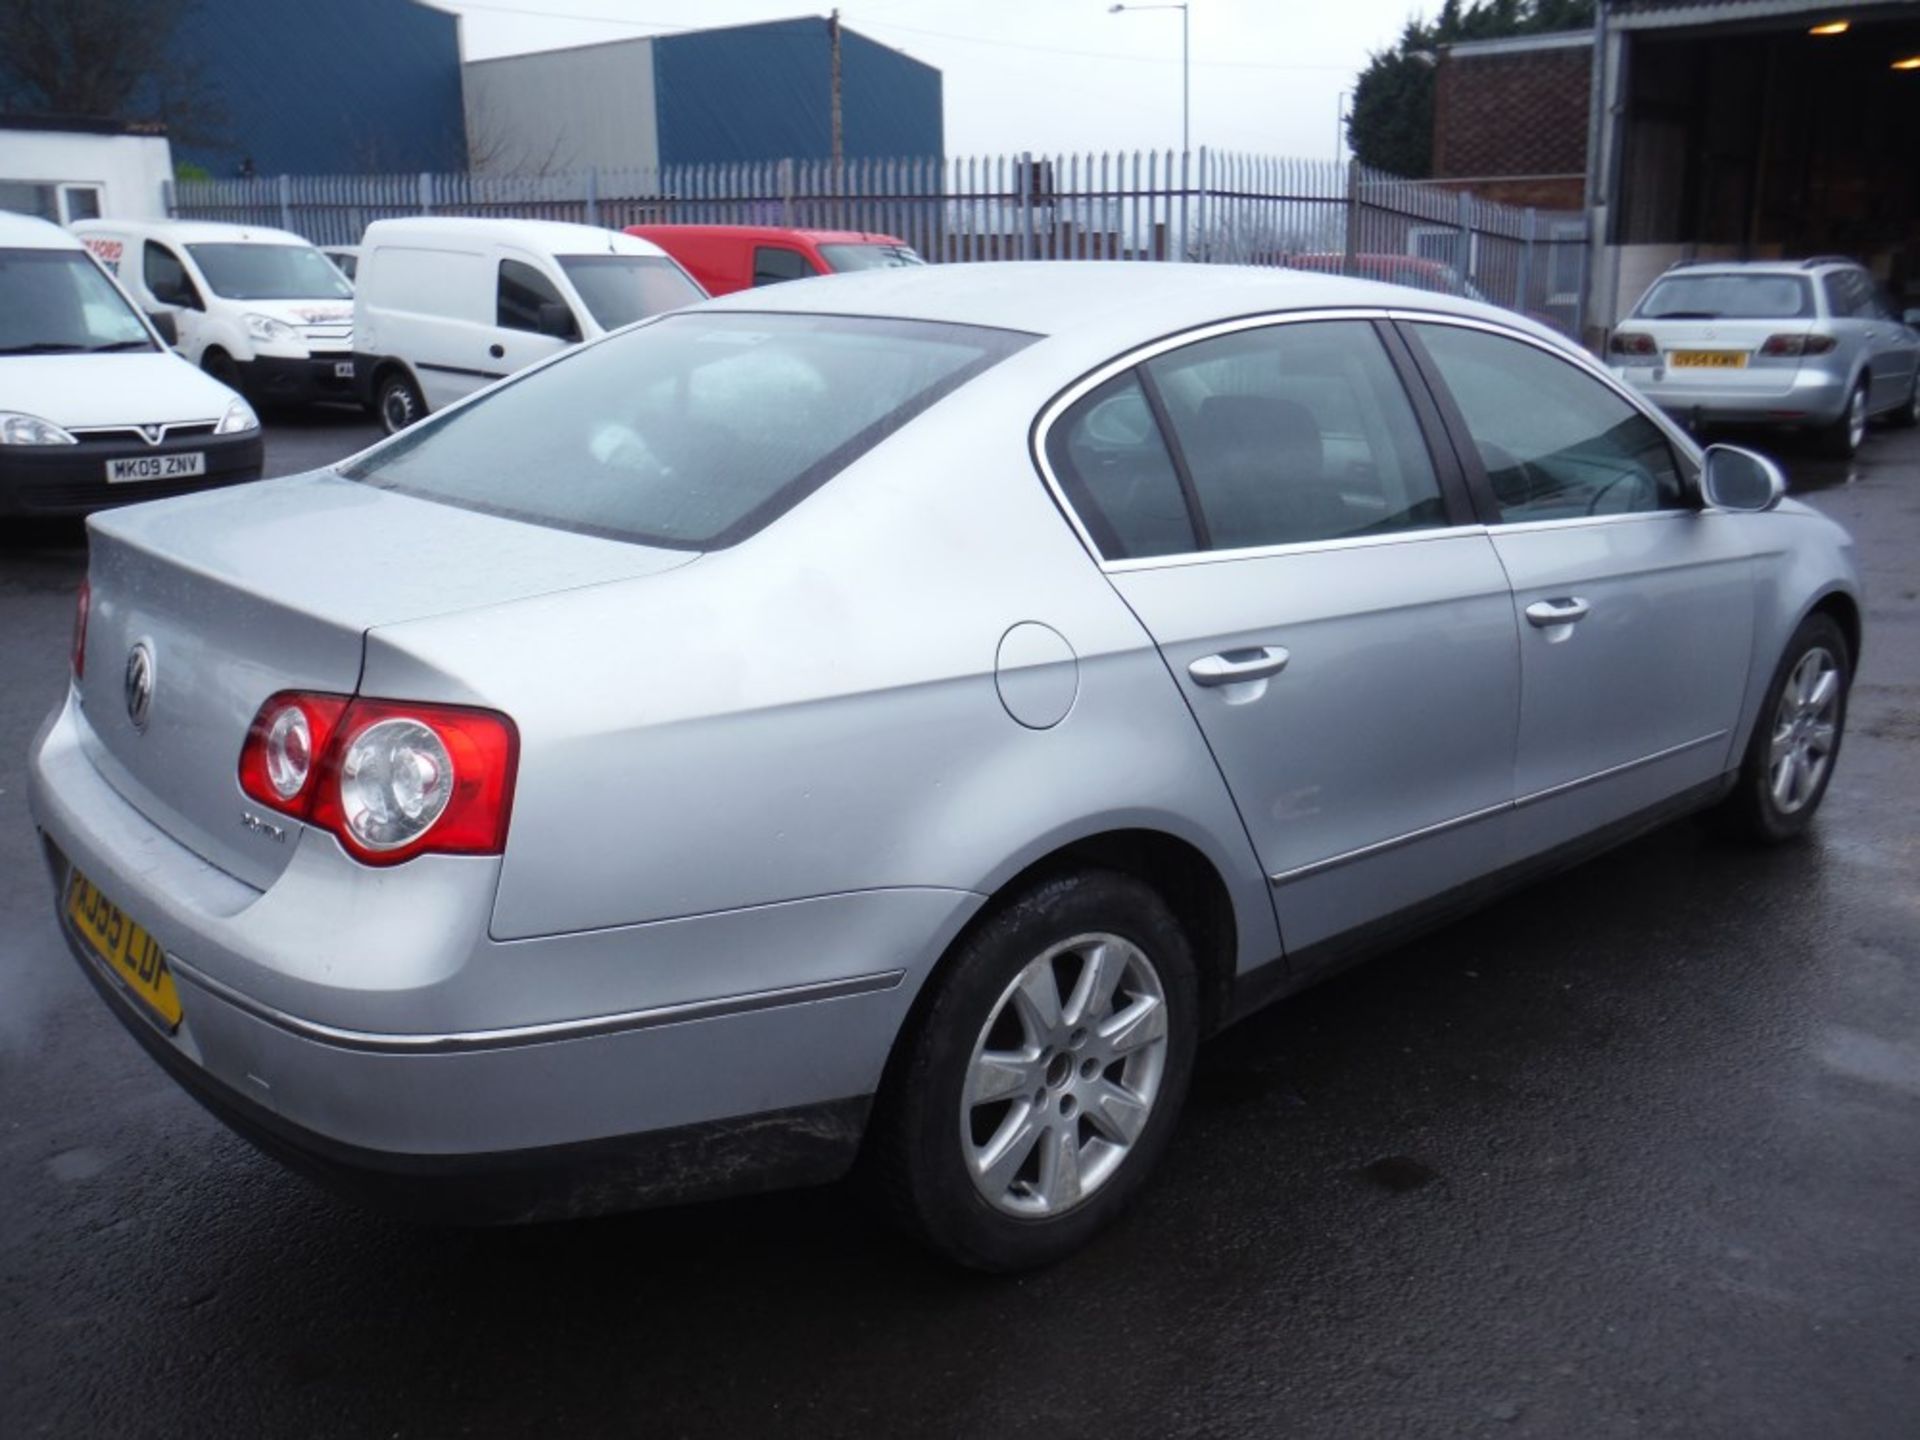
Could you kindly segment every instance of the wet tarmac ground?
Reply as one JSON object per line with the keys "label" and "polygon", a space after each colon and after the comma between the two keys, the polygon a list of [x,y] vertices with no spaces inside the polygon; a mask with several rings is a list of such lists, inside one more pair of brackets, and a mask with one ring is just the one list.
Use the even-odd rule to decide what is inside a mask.
{"label": "wet tarmac ground", "polygon": [[[174,1088],[100,1004],[62,946],[23,796],[23,752],[61,687],[83,547],[76,527],[33,527],[0,536],[0,1432],[10,1436],[1091,1435],[1901,1437],[1920,1431],[1920,433],[1877,433],[1852,468],[1782,450],[1797,492],[1854,528],[1870,588],[1866,651],[1834,784],[1810,843],[1770,852],[1734,847],[1683,821],[1238,1025],[1203,1051],[1193,1097],[1160,1181],[1117,1229],[1065,1265],[1013,1282],[955,1273],[893,1239],[839,1188],[526,1231],[467,1232],[410,1227],[344,1207],[249,1149]],[[303,469],[371,439],[363,421],[344,416],[273,427],[269,464]]]}

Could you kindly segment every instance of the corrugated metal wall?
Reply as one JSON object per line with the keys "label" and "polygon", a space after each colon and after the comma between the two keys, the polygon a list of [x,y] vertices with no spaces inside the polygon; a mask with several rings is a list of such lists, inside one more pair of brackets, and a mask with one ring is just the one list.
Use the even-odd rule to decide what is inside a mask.
{"label": "corrugated metal wall", "polygon": [[[827,20],[808,18],[657,38],[654,45],[660,165],[728,163],[782,158],[815,159],[831,156],[831,47]],[[842,103],[844,152],[847,159],[940,155],[943,148],[940,72],[842,28]]]}
{"label": "corrugated metal wall", "polygon": [[203,0],[186,11],[178,41],[179,52],[199,57],[210,94],[223,113],[215,144],[173,143],[177,161],[202,166],[215,176],[234,175],[247,159],[257,174],[451,170],[466,165],[457,17],[408,0]]}
{"label": "corrugated metal wall", "polygon": [[940,157],[944,152],[942,72],[842,27],[842,107],[845,155],[847,159]]}

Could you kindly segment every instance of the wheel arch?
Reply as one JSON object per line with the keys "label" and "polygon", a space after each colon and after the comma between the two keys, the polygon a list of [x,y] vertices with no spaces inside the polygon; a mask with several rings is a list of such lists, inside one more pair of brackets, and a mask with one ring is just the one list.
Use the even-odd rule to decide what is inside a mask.
{"label": "wheel arch", "polygon": [[417,393],[424,395],[418,377],[403,359],[393,356],[383,356],[374,360],[369,373],[368,388],[369,396],[377,398],[379,388],[386,378],[396,373],[402,375]]}
{"label": "wheel arch", "polygon": [[937,981],[971,937],[1015,898],[1047,879],[1080,870],[1106,869],[1132,876],[1154,889],[1168,905],[1192,945],[1202,990],[1201,1034],[1209,1034],[1225,1022],[1230,1012],[1241,930],[1227,882],[1214,862],[1197,846],[1165,830],[1131,827],[1103,830],[1060,843],[997,884],[928,969],[890,1047],[879,1088],[884,1095],[935,993]]}

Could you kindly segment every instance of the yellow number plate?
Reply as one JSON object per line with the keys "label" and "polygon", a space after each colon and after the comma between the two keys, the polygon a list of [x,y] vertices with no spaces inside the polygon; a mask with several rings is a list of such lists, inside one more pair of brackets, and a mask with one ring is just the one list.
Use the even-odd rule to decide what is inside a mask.
{"label": "yellow number plate", "polygon": [[1673,367],[1714,368],[1746,368],[1747,352],[1734,350],[1683,350],[1672,352],[1668,361]]}
{"label": "yellow number plate", "polygon": [[71,870],[65,900],[66,916],[82,940],[120,979],[172,1029],[179,1025],[182,1013],[176,988],[158,943],[103,895],[76,867]]}

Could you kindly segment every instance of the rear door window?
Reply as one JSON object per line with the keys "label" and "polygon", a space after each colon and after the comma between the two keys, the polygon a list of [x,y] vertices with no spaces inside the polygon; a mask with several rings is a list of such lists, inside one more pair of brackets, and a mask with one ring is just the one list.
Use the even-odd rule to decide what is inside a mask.
{"label": "rear door window", "polygon": [[433,416],[340,470],[350,479],[484,512],[652,545],[686,549],[720,548],[755,533],[956,388],[1031,341],[1026,334],[964,325],[835,316],[685,311],[613,335],[506,381],[476,403]]}
{"label": "rear door window", "polygon": [[1211,548],[1228,549],[1314,542],[1447,524],[1443,494],[1410,402],[1377,334],[1366,321],[1320,321],[1277,325],[1227,334],[1158,356],[1144,367],[1159,395],[1188,470]]}

